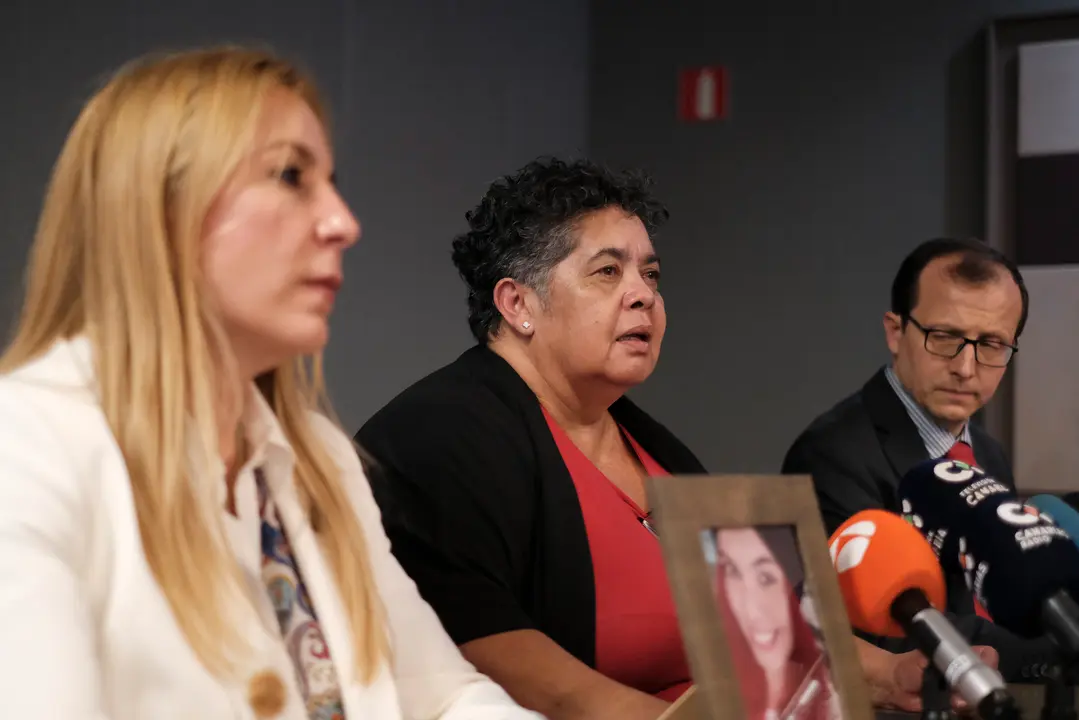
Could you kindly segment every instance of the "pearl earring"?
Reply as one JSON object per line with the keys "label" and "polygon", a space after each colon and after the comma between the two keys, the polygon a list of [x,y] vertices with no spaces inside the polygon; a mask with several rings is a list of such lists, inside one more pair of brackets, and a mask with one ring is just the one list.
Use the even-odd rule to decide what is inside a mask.
{"label": "pearl earring", "polygon": [[526,330],[530,328],[531,326],[530,322],[526,321],[522,323],[522,328]]}

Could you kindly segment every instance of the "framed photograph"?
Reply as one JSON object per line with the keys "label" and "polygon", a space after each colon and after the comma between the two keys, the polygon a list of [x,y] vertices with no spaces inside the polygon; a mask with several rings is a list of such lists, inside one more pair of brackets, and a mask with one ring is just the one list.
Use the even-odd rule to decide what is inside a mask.
{"label": "framed photograph", "polygon": [[687,719],[810,720],[872,720],[874,716],[847,615],[829,555],[828,543],[809,476],[719,475],[651,478],[647,490],[670,581],[696,691]]}

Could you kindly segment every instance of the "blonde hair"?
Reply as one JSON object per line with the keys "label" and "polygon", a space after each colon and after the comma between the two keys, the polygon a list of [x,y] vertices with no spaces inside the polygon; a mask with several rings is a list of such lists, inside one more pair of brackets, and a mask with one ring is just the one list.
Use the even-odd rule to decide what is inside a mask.
{"label": "blonde hair", "polygon": [[[287,89],[305,101],[325,124],[323,109],[313,85],[293,67],[268,53],[237,48],[218,48],[144,58],[122,69],[85,106],[69,135],[53,171],[31,253],[24,304],[14,338],[0,360],[0,371],[7,371],[40,356],[57,340],[85,333],[93,348],[101,406],[127,464],[145,555],[190,645],[210,671],[222,676],[236,673],[236,662],[249,648],[234,621],[237,608],[252,609],[234,560],[225,549],[218,508],[210,508],[223,480],[190,465],[188,450],[193,431],[202,449],[217,454],[220,389],[241,386],[214,312],[200,288],[200,245],[203,223],[215,197],[251,150],[263,100],[271,89]],[[351,623],[358,679],[369,683],[389,654],[389,642],[360,523],[339,478],[339,471],[310,424],[310,410],[325,405],[320,358],[303,358],[260,377],[258,385],[273,409],[296,456],[295,483],[332,570]]]}

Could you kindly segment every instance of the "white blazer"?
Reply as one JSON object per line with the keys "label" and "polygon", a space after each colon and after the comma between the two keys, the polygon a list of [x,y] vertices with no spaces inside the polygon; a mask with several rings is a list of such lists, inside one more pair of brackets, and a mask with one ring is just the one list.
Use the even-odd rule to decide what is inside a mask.
{"label": "white blazer", "polygon": [[255,454],[239,475],[235,489],[237,516],[222,511],[226,537],[256,598],[265,600],[241,632],[258,649],[238,683],[224,683],[205,670],[184,638],[144,556],[126,466],[95,397],[90,344],[80,338],[57,343],[45,356],[0,379],[0,718],[27,720],[262,720],[248,700],[253,678],[277,678],[287,695],[280,720],[308,720],[290,659],[259,575],[260,553],[254,466],[261,465],[317,612],[342,687],[343,703],[348,720],[534,720],[540,716],[517,707],[504,691],[466,662],[392,555],[378,509],[350,440],[319,415],[315,425],[338,463],[364,529],[378,589],[387,609],[393,659],[370,686],[355,681],[350,627],[330,571],[305,520],[292,484],[292,454],[272,413],[255,391],[250,393],[246,420]]}

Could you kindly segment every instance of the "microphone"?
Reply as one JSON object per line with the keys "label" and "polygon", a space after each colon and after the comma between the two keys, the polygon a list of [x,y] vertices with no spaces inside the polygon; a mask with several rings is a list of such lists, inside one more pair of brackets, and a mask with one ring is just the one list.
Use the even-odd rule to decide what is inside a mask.
{"label": "microphone", "polygon": [[982,718],[1019,718],[1018,711],[1000,674],[986,665],[941,612],[946,600],[944,575],[933,549],[917,530],[897,515],[881,510],[866,510],[853,515],[831,535],[829,550],[852,625],[860,630],[878,635],[910,638],[941,673],[951,688],[976,709]]}
{"label": "microphone", "polygon": [[1021,503],[1011,488],[978,468],[958,461],[943,459],[926,461],[916,466],[900,481],[899,494],[905,517],[928,538],[945,568],[961,570],[971,591],[999,626],[1029,638],[1048,633],[1072,658],[1079,657],[1079,608],[1073,600],[1079,592],[1079,548],[1062,528],[1032,505]]}
{"label": "microphone", "polygon": [[[1079,514],[1071,505],[1061,498],[1046,494],[1040,494],[1028,499],[1027,504],[1037,509],[1042,516],[1050,519],[1068,534],[1074,543],[1079,544]],[[1075,607],[1074,598],[1069,595],[1062,595],[1055,602],[1070,605],[1069,612],[1062,613],[1062,619],[1069,621],[1058,628],[1057,632],[1067,634],[1069,638],[1061,643],[1066,647],[1073,648],[1079,648],[1079,607]]]}
{"label": "microphone", "polygon": [[1063,498],[1048,494],[1039,494],[1028,499],[1026,504],[1037,509],[1042,516],[1049,519],[1062,529],[1072,538],[1073,542],[1079,543],[1079,513]]}

